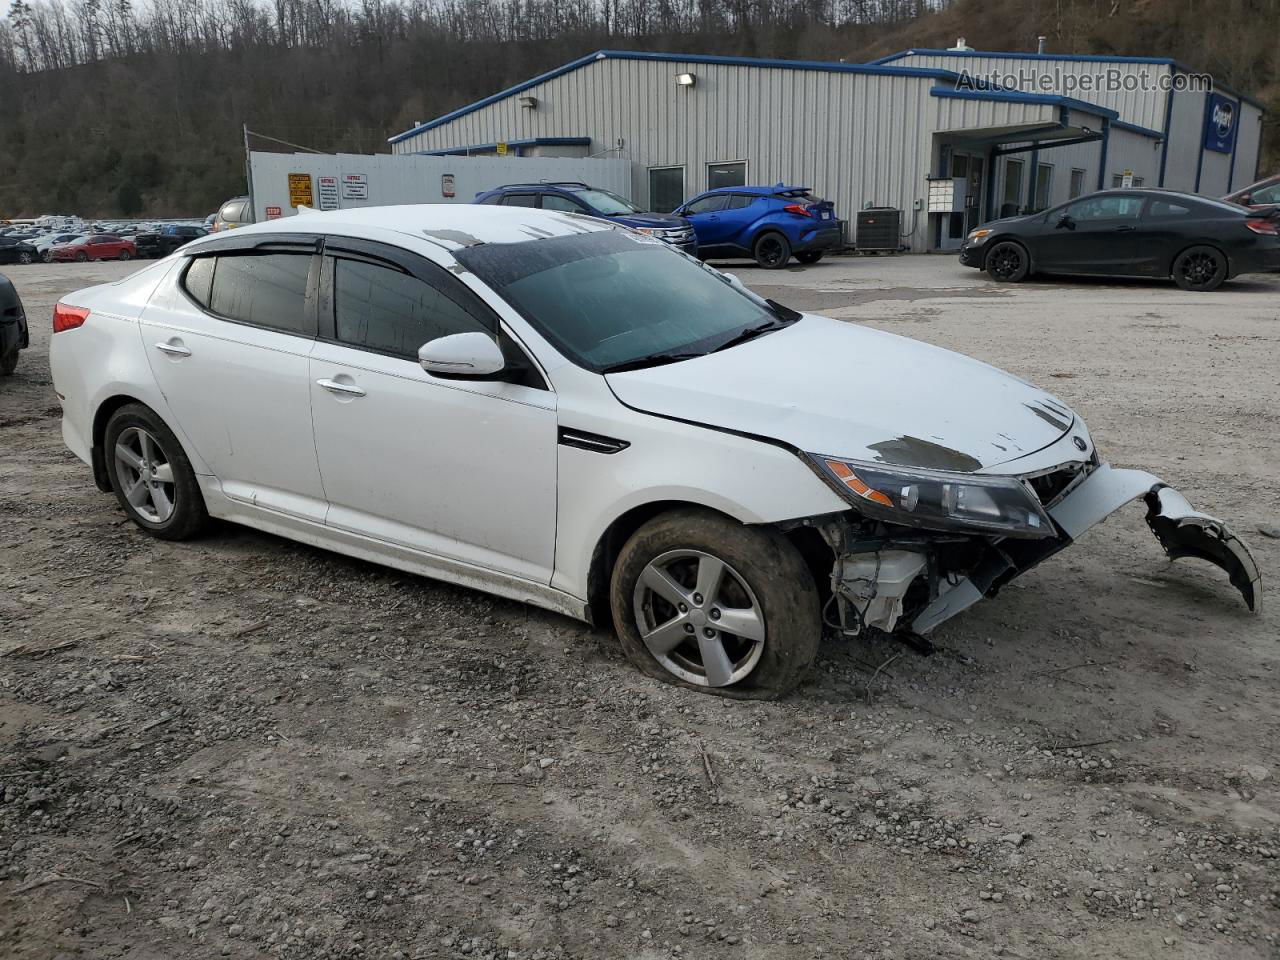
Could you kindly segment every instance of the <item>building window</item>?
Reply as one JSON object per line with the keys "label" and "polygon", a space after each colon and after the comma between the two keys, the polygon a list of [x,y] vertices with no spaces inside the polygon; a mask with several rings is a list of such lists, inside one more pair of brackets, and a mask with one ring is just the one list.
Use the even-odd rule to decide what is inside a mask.
{"label": "building window", "polygon": [[681,166],[654,167],[648,170],[649,184],[649,209],[654,212],[668,213],[682,204],[685,198],[685,168]]}
{"label": "building window", "polygon": [[1017,215],[1021,205],[1022,195],[1022,183],[1024,162],[1019,159],[1007,159],[1005,165],[1005,174],[1003,188],[1003,200],[1000,212],[1001,217]]}
{"label": "building window", "polygon": [[746,185],[747,161],[733,161],[729,162],[713,163],[707,165],[708,189],[716,189],[730,187],[740,187]]}
{"label": "building window", "polygon": [[1038,212],[1047,208],[1050,204],[1052,189],[1053,165],[1040,163],[1036,167],[1036,174],[1034,194],[1033,212]]}
{"label": "building window", "polygon": [[1073,168],[1071,172],[1070,181],[1069,195],[1068,199],[1075,199],[1083,194],[1086,174],[1086,170],[1078,168]]}

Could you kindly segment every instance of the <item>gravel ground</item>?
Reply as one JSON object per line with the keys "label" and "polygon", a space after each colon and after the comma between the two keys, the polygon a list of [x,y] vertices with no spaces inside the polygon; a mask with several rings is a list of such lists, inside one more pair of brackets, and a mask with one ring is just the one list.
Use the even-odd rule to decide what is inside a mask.
{"label": "gravel ground", "polygon": [[[547,613],[225,525],[195,543],[169,544],[140,535],[62,445],[47,365],[50,305],[65,292],[126,273],[123,264],[8,267],[32,315],[34,343],[0,392],[0,955],[9,958],[522,958],[1274,958],[1280,955],[1280,797],[1277,615],[1251,616],[1216,568],[1165,562],[1136,505],[936,634],[940,650],[927,659],[888,643],[828,641],[810,681],[785,702],[758,704],[708,698],[649,682],[624,663],[613,636]],[[739,271],[745,282],[782,301],[965,351],[1051,388],[1085,416],[1104,455],[1158,473],[1249,540],[1270,583],[1280,565],[1280,508],[1280,283],[1256,279],[1204,296],[1160,284],[1040,283],[998,288],[946,257],[840,259],[786,272]]]}

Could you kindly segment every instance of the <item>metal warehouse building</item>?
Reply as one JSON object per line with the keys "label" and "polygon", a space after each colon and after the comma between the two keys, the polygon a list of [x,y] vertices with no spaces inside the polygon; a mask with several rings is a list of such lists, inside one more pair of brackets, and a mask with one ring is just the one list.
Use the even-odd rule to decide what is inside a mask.
{"label": "metal warehouse building", "polygon": [[609,51],[595,53],[390,138],[396,154],[623,157],[631,163],[631,200],[661,212],[708,188],[781,182],[807,186],[835,203],[838,215],[851,222],[860,210],[883,206],[900,210],[902,245],[917,251],[954,248],[973,225],[992,217],[1041,209],[1109,185],[1156,185],[1219,196],[1256,178],[1263,112],[1258,103],[1222,90],[1193,89],[1194,73],[1171,60],[980,52],[960,46],[952,50],[911,50],[868,64]]}

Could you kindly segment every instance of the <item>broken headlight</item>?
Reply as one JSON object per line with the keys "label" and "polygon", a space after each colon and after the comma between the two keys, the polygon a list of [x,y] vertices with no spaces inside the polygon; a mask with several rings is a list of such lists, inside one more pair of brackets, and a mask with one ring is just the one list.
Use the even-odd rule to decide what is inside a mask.
{"label": "broken headlight", "polygon": [[957,473],[854,461],[809,454],[819,473],[865,516],[890,523],[941,530],[980,532],[1010,537],[1039,538],[1055,536],[1054,525],[1028,486],[1016,478]]}

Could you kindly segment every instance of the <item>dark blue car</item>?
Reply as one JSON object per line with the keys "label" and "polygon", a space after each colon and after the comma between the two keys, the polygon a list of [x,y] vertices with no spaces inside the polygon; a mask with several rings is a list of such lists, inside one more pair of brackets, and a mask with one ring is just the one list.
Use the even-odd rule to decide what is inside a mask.
{"label": "dark blue car", "polygon": [[477,195],[474,203],[529,207],[577,213],[611,221],[638,230],[672,245],[694,257],[698,252],[693,229],[687,220],[679,216],[644,212],[629,201],[613,193],[578,182],[542,182],[544,183],[506,185]]}
{"label": "dark blue car", "polygon": [[674,212],[687,218],[696,232],[699,255],[702,259],[751,257],[763,268],[776,269],[786,266],[793,254],[801,263],[814,264],[829,250],[837,249],[842,244],[842,221],[835,217],[833,203],[811,195],[809,188],[780,184],[770,187],[726,187],[707,191],[688,201]]}

